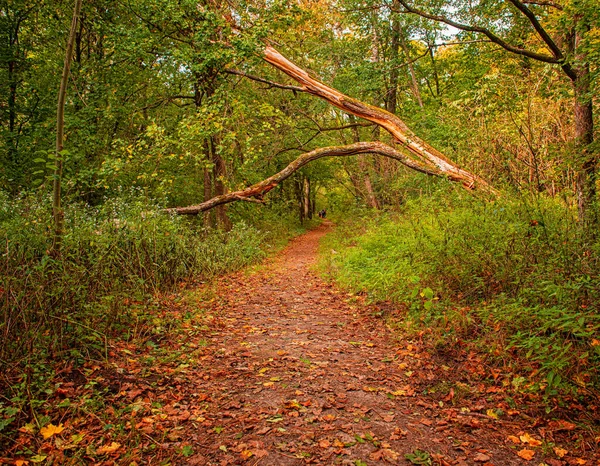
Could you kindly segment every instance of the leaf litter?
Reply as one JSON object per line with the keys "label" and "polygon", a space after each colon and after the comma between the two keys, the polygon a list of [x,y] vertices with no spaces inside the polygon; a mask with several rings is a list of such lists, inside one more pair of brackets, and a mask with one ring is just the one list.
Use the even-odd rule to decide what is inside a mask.
{"label": "leaf litter", "polygon": [[[61,368],[53,396],[45,403],[45,425],[23,424],[0,458],[11,464],[47,463],[62,464],[97,464],[282,465],[320,464],[361,465],[407,464],[507,466],[525,464],[564,466],[575,464],[600,465],[596,437],[569,420],[540,415],[539,401],[530,395],[507,400],[507,391],[496,369],[487,369],[480,356],[473,352],[441,360],[422,340],[399,340],[372,306],[320,279],[313,270],[318,242],[329,226],[325,224],[295,240],[276,258],[255,269],[226,276],[218,280],[210,298],[204,296],[191,304],[175,296],[165,296],[155,318],[164,327],[160,333],[150,326],[129,342],[114,341],[107,362],[87,362],[81,369]],[[597,412],[595,406],[580,408],[572,402],[572,412]]]}

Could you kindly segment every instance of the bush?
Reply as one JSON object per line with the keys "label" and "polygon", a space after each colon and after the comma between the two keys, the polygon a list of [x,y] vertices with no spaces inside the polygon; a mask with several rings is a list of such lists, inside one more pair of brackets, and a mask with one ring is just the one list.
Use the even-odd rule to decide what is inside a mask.
{"label": "bush", "polygon": [[591,243],[582,236],[572,211],[558,200],[541,198],[516,199],[506,195],[494,202],[480,200],[457,190],[442,189],[430,196],[410,199],[398,213],[379,213],[374,218],[372,212],[350,224],[342,225],[324,245],[323,267],[342,285],[354,291],[367,293],[373,300],[390,300],[405,305],[409,325],[436,329],[445,338],[476,338],[489,350],[513,350],[535,362],[546,378],[545,383],[550,391],[566,379],[578,385],[600,386],[600,318],[597,307],[600,296],[600,248],[598,243]]}
{"label": "bush", "polygon": [[203,280],[247,265],[265,256],[264,244],[283,234],[282,229],[267,234],[239,219],[228,233],[203,229],[198,219],[176,216],[164,212],[160,206],[134,193],[118,199],[107,200],[101,207],[94,208],[83,205],[69,205],[66,211],[66,229],[61,256],[57,259],[49,256],[51,219],[49,200],[26,196],[12,201],[0,193],[0,239],[3,251],[0,264],[0,370],[19,361],[63,355],[65,351],[104,352],[106,335],[128,327],[133,316],[127,311],[130,306],[143,303],[157,293],[171,290],[179,283],[194,280]]}

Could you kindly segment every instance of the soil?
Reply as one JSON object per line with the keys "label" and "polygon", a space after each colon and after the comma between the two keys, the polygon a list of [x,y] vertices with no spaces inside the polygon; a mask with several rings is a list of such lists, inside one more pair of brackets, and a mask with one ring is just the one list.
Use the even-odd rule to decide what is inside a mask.
{"label": "soil", "polygon": [[382,319],[373,315],[374,309],[322,280],[313,270],[319,241],[330,226],[326,221],[318,228],[296,239],[274,260],[250,276],[241,273],[221,279],[218,286],[219,329],[209,337],[201,370],[191,386],[181,387],[184,394],[179,403],[188,407],[202,405],[193,426],[186,427],[182,436],[193,448],[194,453],[181,464],[218,465],[236,464],[269,465],[335,464],[350,465],[415,464],[466,465],[497,465],[540,464],[543,458],[551,465],[568,464],[554,453],[548,435],[552,429],[536,430],[536,422],[522,417],[517,409],[497,409],[497,389],[492,385],[473,387],[456,381],[462,379],[456,370],[477,372],[477,362],[463,361],[452,368],[452,361],[433,357],[416,343],[398,340]]}

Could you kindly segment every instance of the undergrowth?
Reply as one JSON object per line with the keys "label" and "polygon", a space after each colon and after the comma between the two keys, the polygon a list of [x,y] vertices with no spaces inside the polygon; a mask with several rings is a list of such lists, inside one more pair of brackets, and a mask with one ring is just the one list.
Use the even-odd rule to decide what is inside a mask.
{"label": "undergrowth", "polygon": [[460,341],[475,343],[493,359],[521,358],[537,376],[536,389],[543,389],[547,395],[557,394],[558,390],[576,387],[597,392],[600,388],[600,317],[598,306],[600,295],[600,243],[585,240],[571,210],[561,200],[541,198],[512,198],[507,194],[492,203],[455,190],[442,189],[435,194],[409,199],[397,213],[354,212],[351,221],[342,222],[322,245],[321,269],[344,287],[355,292],[367,294],[372,301],[393,301],[401,311],[392,318],[397,326],[430,335],[437,347],[450,347]]}
{"label": "undergrowth", "polygon": [[75,203],[66,208],[66,231],[60,257],[50,255],[52,217],[49,200],[27,195],[13,201],[0,192],[0,243],[2,247],[0,262],[0,398],[0,436],[4,436],[18,423],[36,418],[38,409],[53,390],[52,380],[58,366],[81,367],[93,360],[102,361],[109,357],[111,342],[139,339],[140,333],[173,328],[174,323],[160,310],[166,293],[176,292],[189,285],[209,281],[215,276],[239,269],[262,259],[268,251],[281,247],[290,237],[304,230],[290,215],[263,207],[252,223],[243,220],[252,216],[233,212],[234,226],[229,232],[203,228],[201,218],[180,217],[166,212],[161,206],[136,192],[116,199],[107,199],[99,208]]}

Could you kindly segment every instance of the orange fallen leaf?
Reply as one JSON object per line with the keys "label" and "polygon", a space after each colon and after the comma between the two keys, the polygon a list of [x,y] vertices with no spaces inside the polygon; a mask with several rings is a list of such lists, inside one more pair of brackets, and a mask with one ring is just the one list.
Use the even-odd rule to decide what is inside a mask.
{"label": "orange fallen leaf", "polygon": [[518,444],[520,443],[520,439],[517,437],[513,435],[509,435],[507,438],[513,443]]}
{"label": "orange fallen leaf", "polygon": [[57,426],[50,424],[40,429],[40,434],[44,437],[42,438],[47,439],[57,434],[59,434],[66,428],[64,428],[62,423]]}
{"label": "orange fallen leaf", "polygon": [[527,433],[526,433],[520,436],[520,438],[521,442],[527,444],[531,446],[538,446],[542,444],[542,442],[533,438]]}
{"label": "orange fallen leaf", "polygon": [[331,442],[325,439],[319,441],[319,446],[322,448],[329,448],[331,446]]}
{"label": "orange fallen leaf", "polygon": [[240,454],[243,460],[247,460],[255,454],[252,451],[248,450],[243,450]]}
{"label": "orange fallen leaf", "polygon": [[338,439],[335,439],[333,443],[333,446],[337,448],[341,448],[345,447],[345,444]]}
{"label": "orange fallen leaf", "polygon": [[586,465],[588,461],[581,458],[575,458],[575,464],[580,465]]}
{"label": "orange fallen leaf", "polygon": [[121,444],[120,444],[116,442],[113,442],[109,445],[104,445],[100,447],[96,450],[96,453],[100,455],[113,453],[121,447]]}
{"label": "orange fallen leaf", "polygon": [[15,466],[24,466],[29,465],[29,461],[25,460],[16,460],[15,462]]}
{"label": "orange fallen leaf", "polygon": [[554,452],[559,458],[563,458],[568,452],[567,450],[559,447],[554,447]]}
{"label": "orange fallen leaf", "polygon": [[520,457],[528,461],[532,460],[535,455],[535,451],[526,449],[522,449],[516,454]]}

